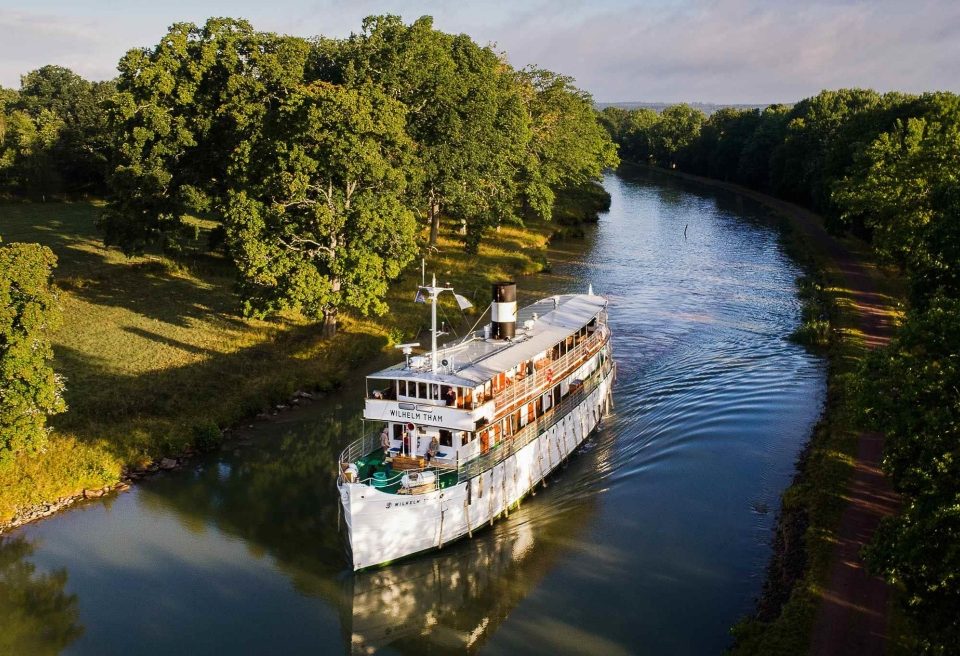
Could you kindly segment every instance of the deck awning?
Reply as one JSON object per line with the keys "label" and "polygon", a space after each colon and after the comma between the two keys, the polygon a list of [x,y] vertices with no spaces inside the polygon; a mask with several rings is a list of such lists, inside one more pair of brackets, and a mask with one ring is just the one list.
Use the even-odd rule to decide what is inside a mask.
{"label": "deck awning", "polygon": [[[406,379],[469,387],[480,385],[521,362],[532,359],[583,328],[607,306],[607,300],[601,296],[584,294],[572,294],[549,297],[521,309],[518,314],[516,339],[509,341],[498,341],[477,339],[438,350],[438,360],[446,359],[452,364],[435,373],[428,369],[408,368],[403,363],[371,375],[370,378]],[[535,313],[537,317],[530,329],[524,327],[525,321],[532,320]]]}

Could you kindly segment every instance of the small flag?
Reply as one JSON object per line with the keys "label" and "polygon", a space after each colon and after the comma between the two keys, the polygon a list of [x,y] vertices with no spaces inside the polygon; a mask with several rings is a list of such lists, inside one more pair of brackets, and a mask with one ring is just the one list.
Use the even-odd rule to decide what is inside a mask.
{"label": "small flag", "polygon": [[455,298],[460,310],[462,311],[473,306],[473,304],[465,297],[459,294],[454,293]]}
{"label": "small flag", "polygon": [[426,303],[426,298],[424,294],[422,289],[418,289],[414,302],[417,303]]}

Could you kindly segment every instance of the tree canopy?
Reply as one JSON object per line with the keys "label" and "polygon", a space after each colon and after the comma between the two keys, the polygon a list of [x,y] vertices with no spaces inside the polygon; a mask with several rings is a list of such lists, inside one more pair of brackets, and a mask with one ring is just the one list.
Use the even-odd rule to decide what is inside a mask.
{"label": "tree canopy", "polygon": [[63,380],[54,373],[50,362],[53,356],[50,337],[60,320],[60,311],[50,278],[57,259],[49,248],[35,244],[0,244],[0,466],[8,465],[16,454],[36,452],[43,449],[47,441],[46,416],[64,411],[66,407],[63,397]]}
{"label": "tree canopy", "polygon": [[[111,115],[118,143],[111,201],[100,222],[107,242],[135,254],[154,244],[175,251],[188,235],[184,218],[194,213],[222,219],[241,276],[247,311],[258,314],[292,306],[333,326],[338,306],[364,312],[381,310],[387,283],[410,259],[418,231],[408,217],[425,216],[435,244],[442,215],[466,226],[462,239],[468,251],[476,250],[486,230],[503,222],[522,222],[526,210],[548,220],[557,189],[598,179],[604,167],[617,163],[613,145],[599,124],[588,95],[576,89],[570,79],[543,70],[516,72],[492,48],[480,46],[466,36],[438,32],[428,16],[407,25],[396,15],[366,18],[360,32],[342,40],[318,38],[312,41],[258,32],[246,21],[212,18],[203,27],[177,23],[155,47],[131,51],[123,58]],[[322,178],[341,194],[355,186],[364,193],[325,201],[332,215],[308,227],[301,215],[318,197],[309,188]],[[291,235],[317,242],[338,255],[331,260],[323,249],[294,250]],[[354,237],[376,233],[396,240],[392,247]],[[298,123],[290,101],[295,98],[312,123]],[[378,147],[382,161],[374,166],[370,156]],[[306,107],[323,107],[332,114],[322,116]],[[267,167],[280,167],[290,179]]]}
{"label": "tree canopy", "polygon": [[111,135],[106,116],[105,104],[115,90],[112,82],[89,82],[65,68],[57,66],[46,66],[23,75],[19,92],[5,89],[0,94],[0,190],[36,198],[74,193],[104,193],[112,149]]}
{"label": "tree canopy", "polygon": [[225,215],[230,246],[244,281],[249,312],[262,313],[294,306],[309,317],[323,317],[328,333],[334,330],[338,309],[349,308],[365,313],[383,313],[388,281],[395,278],[416,253],[416,220],[402,200],[407,184],[407,166],[412,159],[413,145],[405,130],[405,109],[401,103],[374,89],[360,90],[318,81],[294,92],[265,116],[263,128],[251,142],[238,151]]}

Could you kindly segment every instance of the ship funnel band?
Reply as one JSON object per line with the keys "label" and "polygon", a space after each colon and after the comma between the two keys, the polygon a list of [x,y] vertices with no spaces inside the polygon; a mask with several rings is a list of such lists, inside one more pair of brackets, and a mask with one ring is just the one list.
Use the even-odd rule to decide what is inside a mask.
{"label": "ship funnel band", "polygon": [[492,284],[492,304],[491,308],[492,338],[497,339],[510,339],[515,336],[517,312],[516,293],[516,284],[511,281]]}

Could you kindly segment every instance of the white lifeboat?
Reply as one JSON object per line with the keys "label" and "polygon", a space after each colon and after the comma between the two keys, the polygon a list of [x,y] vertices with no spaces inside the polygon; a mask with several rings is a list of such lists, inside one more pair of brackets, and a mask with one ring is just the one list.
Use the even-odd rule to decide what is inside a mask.
{"label": "white lifeboat", "polygon": [[405,473],[400,481],[403,488],[410,489],[427,485],[433,485],[436,481],[436,474],[432,471],[414,471]]}

